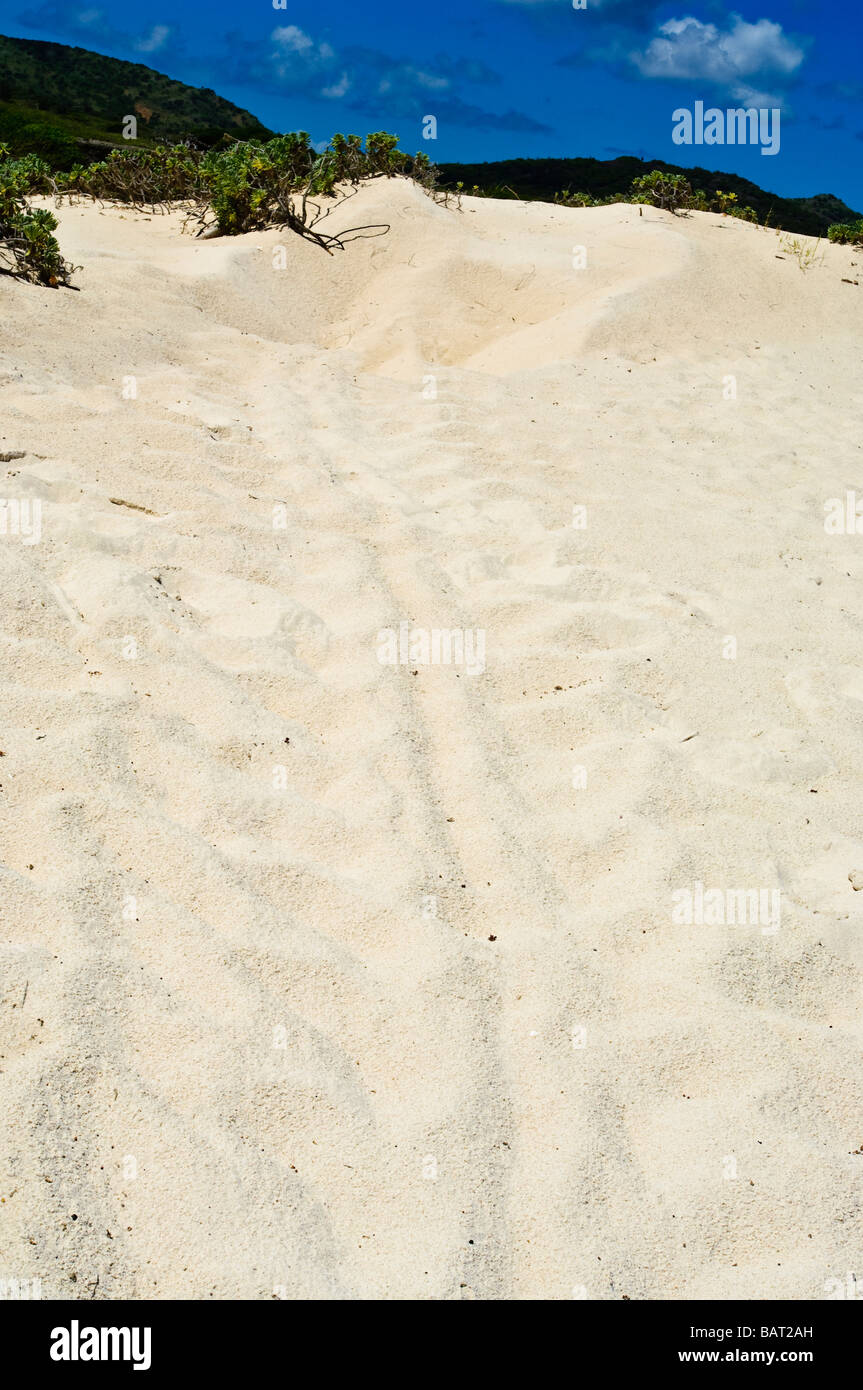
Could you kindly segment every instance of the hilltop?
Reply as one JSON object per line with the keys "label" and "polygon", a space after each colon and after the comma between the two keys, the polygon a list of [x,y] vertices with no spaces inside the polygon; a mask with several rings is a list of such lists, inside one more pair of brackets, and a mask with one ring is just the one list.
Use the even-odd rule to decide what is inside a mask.
{"label": "hilltop", "polygon": [[556,193],[566,188],[584,192],[598,198],[627,194],[634,179],[655,169],[684,175],[694,187],[714,195],[717,189],[735,193],[740,206],[752,206],[763,224],[769,217],[771,225],[812,236],[824,236],[832,223],[856,222],[861,216],[832,194],[820,194],[810,197],[784,198],[763,189],[751,181],[732,173],[675,165],[659,159],[642,160],[632,155],[603,161],[593,158],[526,158],[480,163],[439,163],[442,186],[452,188],[460,181],[468,191],[477,186],[483,193],[504,197],[515,195],[526,201],[552,201]]}
{"label": "hilltop", "polygon": [[130,113],[138,116],[138,140],[145,144],[191,138],[209,144],[225,133],[238,138],[268,139],[272,134],[255,116],[206,88],[196,88],[171,78],[147,66],[56,43],[0,36],[0,140],[9,144],[13,154],[39,153],[57,168],[68,168],[77,160],[94,157],[93,143],[120,145],[123,118]]}

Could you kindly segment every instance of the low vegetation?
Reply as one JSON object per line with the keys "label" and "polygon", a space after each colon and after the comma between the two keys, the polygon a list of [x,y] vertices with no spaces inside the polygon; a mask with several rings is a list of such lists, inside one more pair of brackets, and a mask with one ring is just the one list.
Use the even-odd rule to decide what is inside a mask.
{"label": "low vegetation", "polygon": [[[335,234],[322,225],[333,209],[366,179],[402,175],[414,179],[428,192],[446,200],[466,191],[460,183],[455,190],[436,190],[437,171],[424,154],[409,155],[398,149],[397,137],[377,131],[365,137],[336,134],[326,149],[316,150],[306,132],[297,132],[261,140],[237,140],[224,136],[215,148],[200,148],[189,142],[174,145],[115,148],[97,162],[54,171],[46,161],[33,153],[15,159],[7,146],[0,144],[0,265],[13,273],[50,287],[69,284],[73,268],[64,260],[54,235],[58,222],[51,211],[28,207],[27,196],[51,194],[58,201],[88,199],[125,204],[140,209],[183,208],[197,235],[234,235],[270,227],[287,227],[332,253],[356,235],[373,234],[387,228],[360,226]],[[621,201],[652,206],[676,214],[694,210],[719,213],[757,223],[757,212],[749,205],[739,205],[735,191],[694,189],[685,175],[658,168],[635,177],[627,194],[597,197],[588,192],[564,189],[553,198],[562,207],[594,207]],[[831,225],[829,240],[863,245],[863,218],[855,223]],[[501,185],[471,188],[473,195],[515,198],[512,187]],[[782,248],[807,268],[814,262],[800,242]]]}
{"label": "low vegetation", "polygon": [[0,266],[30,281],[54,287],[68,284],[74,268],[65,261],[53,234],[57,226],[56,218],[49,210],[29,208],[26,200],[28,194],[48,192],[50,184],[50,173],[47,163],[31,154],[19,160],[10,159],[7,146],[0,145]]}
{"label": "low vegetation", "polygon": [[842,244],[863,245],[863,218],[851,223],[840,223],[832,224],[828,230],[828,237],[831,242]]}
{"label": "low vegetation", "polygon": [[798,238],[783,234],[779,239],[780,250],[787,256],[795,260],[801,270],[805,272],[815,266],[822,264],[824,260],[824,253],[820,239],[816,242],[803,242]]}
{"label": "low vegetation", "polygon": [[329,250],[342,244],[342,237],[325,233],[317,226],[332,208],[324,208],[318,199],[342,199],[364,179],[402,174],[433,188],[434,173],[425,154],[410,156],[397,149],[397,137],[378,131],[365,137],[336,134],[325,151],[316,151],[306,131],[278,136],[266,141],[223,141],[218,148],[201,151],[188,144],[147,150],[127,149],[111,151],[106,159],[86,167],[77,165],[54,180],[57,196],[121,202],[141,208],[184,204],[199,234],[233,235],[273,226],[286,226]]}
{"label": "low vegetation", "polygon": [[628,193],[609,195],[600,199],[586,192],[567,189],[555,194],[554,202],[564,207],[595,207],[620,202],[651,205],[674,213],[691,210],[722,213],[753,222],[759,221],[753,207],[739,205],[736,193],[717,189],[711,192],[692,188],[691,183],[682,175],[656,169],[634,179]]}
{"label": "low vegetation", "polygon": [[680,176],[694,189],[703,190],[705,202],[709,208],[723,191],[742,207],[752,208],[756,222],[807,236],[825,236],[831,224],[854,222],[862,216],[830,193],[800,198],[781,197],[734,173],[697,167],[686,168],[657,159],[645,160],[626,155],[603,161],[588,157],[566,158],[521,158],[481,163],[441,163],[438,167],[440,189],[453,191],[459,183],[464,191],[479,192],[486,196],[517,196],[520,200],[552,202],[560,190],[577,190],[587,200],[574,206],[594,206],[630,200],[633,181],[657,173]]}
{"label": "low vegetation", "polygon": [[170,146],[114,148],[101,161],[53,173],[44,161],[32,155],[13,161],[7,148],[0,145],[0,250],[6,253],[7,267],[31,280],[54,286],[68,283],[71,269],[63,260],[53,234],[57,224],[52,212],[27,209],[26,195],[51,194],[59,201],[87,199],[124,204],[141,209],[182,207],[198,235],[234,235],[270,227],[287,227],[332,253],[353,236],[387,228],[354,227],[334,235],[319,224],[364,180],[399,175],[410,177],[432,192],[436,173],[424,154],[409,155],[399,150],[397,137],[378,131],[365,137],[337,134],[323,152],[314,149],[306,132],[278,136],[264,142],[224,139],[218,148],[201,150],[188,143]]}

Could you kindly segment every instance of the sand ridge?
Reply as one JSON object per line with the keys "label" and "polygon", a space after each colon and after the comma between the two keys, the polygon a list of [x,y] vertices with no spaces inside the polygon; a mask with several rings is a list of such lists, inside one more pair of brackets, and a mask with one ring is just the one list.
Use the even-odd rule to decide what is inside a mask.
{"label": "sand ridge", "polygon": [[[833,246],[804,274],[773,233],[706,213],[684,218],[628,206],[581,210],[470,199],[447,209],[396,179],[371,183],[333,216],[334,225],[387,224],[333,258],[285,232],[194,242],[180,220],[78,205],[60,212],[60,245],[80,265],[78,294],[1,281],[0,446],[6,498],[41,502],[41,539],[0,536],[3,585],[0,835],[5,902],[0,1020],[5,1126],[0,1168],[6,1271],[42,1279],[46,1297],[418,1299],[813,1297],[860,1264],[862,901],[848,877],[861,869],[859,538],[825,533],[824,501],[858,485],[860,308],[857,251]],[[675,922],[673,894],[693,886],[782,891],[781,929]],[[486,668],[378,661],[380,631],[483,631]]]}

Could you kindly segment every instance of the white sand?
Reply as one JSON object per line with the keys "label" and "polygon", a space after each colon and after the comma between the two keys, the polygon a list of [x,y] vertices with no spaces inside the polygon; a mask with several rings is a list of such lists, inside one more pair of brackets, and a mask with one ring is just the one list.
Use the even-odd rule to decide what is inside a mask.
{"label": "white sand", "polygon": [[[170,218],[82,206],[61,211],[61,247],[81,267],[76,294],[0,280],[0,451],[26,453],[0,467],[6,499],[41,499],[41,541],[2,536],[2,1095],[0,1278],[41,1278],[44,1297],[492,1299],[824,1298],[829,1280],[861,1276],[863,898],[847,877],[863,869],[863,536],[825,534],[824,501],[861,487],[860,352],[863,254],[834,246],[805,274],[772,233],[705,213],[686,218],[625,206],[583,211],[473,200],[445,210],[402,181],[369,185],[330,220],[391,225],[333,258],[286,232],[196,243]],[[401,623],[485,633],[485,668],[378,662],[378,631]],[[675,923],[673,894],[700,881],[708,888],[781,890],[781,927]]]}

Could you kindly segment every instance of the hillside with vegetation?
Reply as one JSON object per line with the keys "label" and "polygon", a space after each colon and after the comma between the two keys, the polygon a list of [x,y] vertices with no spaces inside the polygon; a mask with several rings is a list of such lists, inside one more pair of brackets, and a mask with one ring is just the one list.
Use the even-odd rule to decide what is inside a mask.
{"label": "hillside with vegetation", "polygon": [[[594,207],[619,202],[646,203],[673,213],[713,212],[784,230],[856,245],[863,244],[863,218],[831,194],[795,199],[780,198],[737,176],[623,157],[608,162],[591,159],[522,159],[483,164],[431,164],[426,153],[410,155],[398,149],[398,136],[376,131],[366,137],[336,134],[326,148],[315,147],[306,131],[274,136],[252,115],[209,90],[189,87],[146,67],[63,45],[0,37],[0,269],[52,287],[69,284],[75,268],[66,261],[55,238],[57,219],[50,210],[29,203],[34,196],[73,201],[92,199],[144,208],[184,206],[199,235],[234,235],[271,226],[288,227],[331,253],[344,243],[321,226],[331,202],[366,179],[404,174],[444,203],[463,194],[553,202],[565,207]],[[123,140],[123,123],[132,114],[138,119],[135,140]]]}
{"label": "hillside with vegetation", "polygon": [[[214,146],[225,136],[242,141],[267,141],[274,135],[254,115],[207,89],[191,87],[145,66],[62,44],[0,36],[0,141],[14,159],[35,153],[55,171],[70,171],[75,165],[103,158],[109,147],[123,147],[122,122],[127,115],[137,116],[137,146],[145,147],[189,141],[200,147]],[[759,222],[812,236],[825,236],[832,225],[856,226],[862,216],[832,194],[790,198],[778,196],[735,174],[624,156],[604,161],[588,157],[515,159],[484,163],[444,163],[438,166],[440,187],[495,197],[516,197],[529,201],[554,201],[569,189],[596,203],[628,198],[634,181],[656,170],[683,177],[711,203],[719,194],[752,211]]]}
{"label": "hillside with vegetation", "polygon": [[516,159],[482,163],[445,163],[438,165],[441,187],[453,189],[460,183],[466,192],[479,191],[486,196],[515,197],[529,201],[552,201],[563,189],[574,189],[598,201],[627,197],[634,181],[656,169],[685,177],[691,185],[713,199],[720,191],[734,194],[737,204],[753,208],[759,222],[811,236],[824,236],[832,223],[854,223],[862,216],[832,194],[820,194],[812,197],[784,198],[764,190],[751,181],[728,172],[673,165],[660,159],[645,161],[635,157],[625,156],[605,161],[589,158],[554,158]]}
{"label": "hillside with vegetation", "polygon": [[255,116],[207,89],[191,87],[145,66],[62,44],[0,36],[0,139],[15,156],[37,153],[56,169],[68,169],[84,158],[93,158],[100,145],[121,146],[123,117],[136,115],[139,143],[147,145],[191,139],[202,144],[214,144],[224,133],[239,139],[269,139],[272,134]]}

